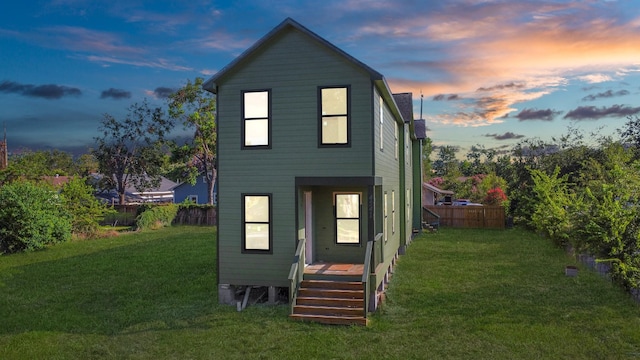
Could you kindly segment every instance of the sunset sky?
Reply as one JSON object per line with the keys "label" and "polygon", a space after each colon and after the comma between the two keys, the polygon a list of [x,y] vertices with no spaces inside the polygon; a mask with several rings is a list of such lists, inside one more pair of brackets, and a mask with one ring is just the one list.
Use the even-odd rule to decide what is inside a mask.
{"label": "sunset sky", "polygon": [[475,144],[506,151],[523,138],[546,139],[566,133],[568,126],[606,135],[623,126],[629,116],[640,116],[640,2],[635,0],[547,1],[500,1],[496,0],[404,1],[335,0],[315,1],[127,1],[54,0],[46,1],[4,1],[0,6],[0,126],[5,125],[10,152],[56,148],[81,154],[91,147],[104,113],[123,118],[127,107],[146,98],[152,105],[164,105],[167,95],[194,77],[210,77],[289,16],[385,76],[393,92],[413,92],[415,117],[420,116],[420,94],[424,96],[423,116],[427,121],[428,135],[436,145],[460,146],[460,156]]}

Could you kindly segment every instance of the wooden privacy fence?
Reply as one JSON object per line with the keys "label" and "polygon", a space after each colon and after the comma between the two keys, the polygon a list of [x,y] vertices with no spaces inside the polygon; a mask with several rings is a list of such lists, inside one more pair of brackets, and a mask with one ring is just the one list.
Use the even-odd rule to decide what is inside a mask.
{"label": "wooden privacy fence", "polygon": [[[178,212],[172,224],[181,225],[205,225],[210,226],[217,225],[216,221],[217,209],[213,207],[181,207]],[[120,217],[117,222],[117,225],[121,225],[130,226],[135,224],[135,219],[139,205],[114,205],[113,208],[121,214],[128,214],[128,216]],[[114,225],[112,220],[107,222]]]}
{"label": "wooden privacy fence", "polygon": [[[424,207],[439,215],[439,225],[443,226],[473,228],[505,228],[505,211],[503,206],[464,206],[442,205],[425,205]],[[427,211],[423,211],[423,221],[429,223],[433,222],[431,216]]]}
{"label": "wooden privacy fence", "polygon": [[194,207],[187,208],[180,208],[172,224],[189,225],[207,225],[209,226],[216,225],[216,208],[210,207],[206,208]]}

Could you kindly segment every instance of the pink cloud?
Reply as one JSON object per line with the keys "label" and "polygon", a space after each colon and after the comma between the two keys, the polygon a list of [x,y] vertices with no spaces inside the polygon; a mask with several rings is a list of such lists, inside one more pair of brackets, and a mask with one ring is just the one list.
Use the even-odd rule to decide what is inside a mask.
{"label": "pink cloud", "polygon": [[[571,81],[601,82],[615,79],[616,75],[637,67],[640,56],[640,19],[620,21],[593,2],[540,5],[536,3],[492,3],[471,10],[459,4],[444,7],[442,11],[425,16],[421,15],[387,26],[362,27],[359,33],[390,37],[403,36],[418,52],[424,42],[441,44],[441,59],[437,63],[425,61],[423,65],[417,63],[411,72],[418,75],[411,80],[395,78],[389,81],[395,91],[411,91],[415,94],[421,91],[427,96],[452,93],[471,100],[457,103],[460,112],[441,116],[435,121],[466,126],[480,126],[503,122],[502,118],[516,110],[515,105],[521,102],[533,100],[556,91]],[[428,82],[429,75],[420,80],[420,73],[432,74],[436,65],[443,81]],[[490,94],[476,92],[480,88],[493,88]],[[499,86],[511,83],[523,84],[518,88]]]}

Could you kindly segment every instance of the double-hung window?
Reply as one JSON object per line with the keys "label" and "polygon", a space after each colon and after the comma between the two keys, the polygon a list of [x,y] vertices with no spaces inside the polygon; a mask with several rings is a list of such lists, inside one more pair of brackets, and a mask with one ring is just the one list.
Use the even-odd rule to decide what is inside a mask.
{"label": "double-hung window", "polygon": [[350,145],[350,116],[349,112],[350,104],[350,88],[347,86],[339,87],[321,87],[318,89],[319,93],[319,147],[346,147]]}
{"label": "double-hung window", "polygon": [[392,190],[391,196],[391,200],[392,204],[391,203],[392,209],[392,234],[395,234],[396,214],[395,194],[395,190]]}
{"label": "double-hung window", "polygon": [[271,148],[271,90],[259,90],[257,91],[246,91],[242,92],[242,116],[243,120],[242,125],[242,148]]}
{"label": "double-hung window", "polygon": [[335,193],[335,210],[336,232],[336,244],[360,244],[360,223],[361,201],[361,197],[360,193]]}
{"label": "double-hung window", "polygon": [[383,151],[384,147],[384,101],[382,97],[383,96],[379,96],[379,124],[380,122],[379,132],[380,150]]}
{"label": "double-hung window", "polygon": [[272,250],[272,235],[271,194],[242,194],[242,219],[243,225],[242,232],[243,246],[242,248],[243,252],[265,252],[270,253]]}

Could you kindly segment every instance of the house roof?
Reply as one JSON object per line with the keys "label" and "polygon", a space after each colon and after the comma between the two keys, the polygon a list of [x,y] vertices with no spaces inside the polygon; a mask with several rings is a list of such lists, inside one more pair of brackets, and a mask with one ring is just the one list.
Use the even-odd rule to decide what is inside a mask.
{"label": "house roof", "polygon": [[133,194],[144,193],[142,194],[160,193],[169,192],[173,191],[173,188],[178,184],[164,177],[161,177],[161,180],[158,186],[148,190],[142,191],[137,190],[134,186],[127,186],[126,191]]}
{"label": "house roof", "polygon": [[401,114],[404,121],[408,123],[413,121],[413,99],[411,93],[400,93],[392,95],[399,109]]}
{"label": "house roof", "polygon": [[423,119],[418,119],[414,120],[414,129],[415,135],[417,139],[426,139],[426,121]]}
{"label": "house roof", "polygon": [[293,28],[305,34],[324,46],[329,48],[341,55],[351,62],[368,72],[373,80],[383,80],[383,75],[345,52],[319,36],[291,18],[287,18],[237,57],[230,63],[202,84],[204,89],[211,92],[216,93],[216,83],[234,68],[243,62],[249,57],[265,46],[278,34],[286,30]]}
{"label": "house roof", "polygon": [[261,49],[268,45],[280,33],[293,29],[299,31],[315,41],[319,44],[333,51],[366,72],[379,90],[387,103],[395,105],[390,107],[397,121],[400,122],[405,120],[400,112],[393,96],[383,75],[313,32],[291,18],[287,18],[232,61],[209,79],[203,83],[203,88],[208,91],[213,93],[217,93],[217,84],[236,67],[241,65],[248,60]]}
{"label": "house roof", "polygon": [[43,176],[43,180],[52,185],[55,187],[59,187],[67,183],[73,179],[75,177],[71,176],[62,176],[56,175],[54,176]]}
{"label": "house roof", "polygon": [[423,188],[425,188],[429,190],[437,193],[443,195],[454,195],[454,192],[452,191],[439,189],[439,188],[435,186],[428,183],[423,183]]}

